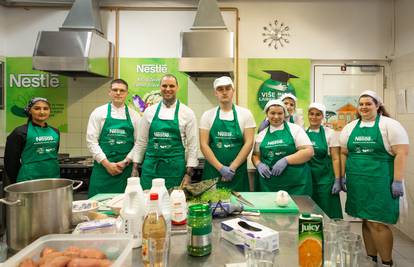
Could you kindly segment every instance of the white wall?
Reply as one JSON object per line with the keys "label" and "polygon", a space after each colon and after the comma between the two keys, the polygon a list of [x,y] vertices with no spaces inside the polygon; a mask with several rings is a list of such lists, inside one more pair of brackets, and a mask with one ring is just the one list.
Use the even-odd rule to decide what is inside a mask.
{"label": "white wall", "polygon": [[[414,93],[414,28],[411,26],[414,25],[414,18],[411,13],[414,9],[414,1],[408,0],[396,0],[396,57],[391,66],[392,70],[392,79],[394,87],[393,91],[394,95],[401,89],[411,89]],[[409,206],[409,211],[408,216],[403,222],[398,224],[398,228],[414,239],[414,208],[414,127],[413,123],[414,119],[414,113],[410,114],[396,114],[397,120],[401,122],[409,134],[410,140],[410,152],[407,164],[407,172],[405,177],[406,187],[406,195]]]}
{"label": "white wall", "polygon": [[5,17],[4,12],[5,14],[5,8],[1,6],[0,7],[0,56],[3,56],[5,53],[4,49],[5,37],[5,28],[4,23]]}
{"label": "white wall", "polygon": [[[241,57],[266,57],[329,59],[384,59],[389,50],[391,38],[391,1],[385,0],[351,0],[343,1],[339,0],[325,1],[271,1],[260,0],[256,1],[234,1],[230,1],[226,4],[237,6],[240,11],[240,51]],[[290,27],[290,43],[283,48],[276,50],[268,48],[262,41],[262,28],[277,19]]]}

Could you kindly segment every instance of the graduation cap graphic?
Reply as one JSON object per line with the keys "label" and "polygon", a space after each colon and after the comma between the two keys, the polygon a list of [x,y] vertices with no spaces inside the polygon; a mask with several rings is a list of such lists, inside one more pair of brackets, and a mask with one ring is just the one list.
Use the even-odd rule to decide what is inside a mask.
{"label": "graduation cap graphic", "polygon": [[299,78],[299,77],[287,72],[280,70],[262,70],[267,73],[270,74],[270,78],[264,81],[260,87],[258,92],[258,96],[257,98],[260,106],[263,110],[266,104],[269,100],[278,99],[282,95],[286,93],[290,93],[296,95],[295,90],[291,83],[287,82],[292,78]]}

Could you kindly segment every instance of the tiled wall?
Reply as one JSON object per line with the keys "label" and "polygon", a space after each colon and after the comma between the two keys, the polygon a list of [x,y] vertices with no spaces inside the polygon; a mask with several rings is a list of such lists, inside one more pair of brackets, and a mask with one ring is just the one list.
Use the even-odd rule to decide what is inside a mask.
{"label": "tiled wall", "polygon": [[105,79],[91,78],[78,78],[76,79],[70,78],[68,86],[69,87],[68,100],[68,133],[62,133],[61,138],[61,146],[59,152],[62,153],[68,153],[72,156],[88,156],[89,154],[86,145],[86,132],[89,116],[95,108],[109,101],[108,92],[109,84],[109,80]]}
{"label": "tiled wall", "polygon": [[[414,117],[414,113],[398,114],[396,114],[396,119],[401,122],[409,134],[410,142],[410,151],[407,163],[407,170],[405,178],[406,188],[406,194],[409,209],[408,216],[401,222],[397,225],[401,230],[413,239],[414,239],[414,189],[414,123],[413,125]],[[394,93],[401,89],[409,89],[414,90],[414,52],[413,52],[395,59],[392,63],[392,73]]]}

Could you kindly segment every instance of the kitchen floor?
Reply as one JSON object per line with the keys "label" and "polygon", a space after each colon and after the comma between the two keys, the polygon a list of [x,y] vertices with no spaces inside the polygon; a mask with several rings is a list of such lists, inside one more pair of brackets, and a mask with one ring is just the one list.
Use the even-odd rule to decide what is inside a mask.
{"label": "kitchen floor", "polygon": [[[393,260],[395,264],[393,265],[396,267],[414,267],[414,241],[409,238],[403,233],[394,227],[392,229],[394,236]],[[361,234],[361,222],[351,222],[351,231],[357,233]]]}

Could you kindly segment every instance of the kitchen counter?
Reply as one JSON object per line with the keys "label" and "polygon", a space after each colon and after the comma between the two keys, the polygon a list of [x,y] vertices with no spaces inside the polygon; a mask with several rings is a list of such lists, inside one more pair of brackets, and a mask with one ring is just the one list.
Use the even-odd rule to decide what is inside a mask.
{"label": "kitchen counter", "polygon": [[[245,262],[244,253],[234,245],[225,240],[220,238],[220,222],[229,218],[223,219],[213,219],[212,252],[210,255],[203,257],[192,257],[187,254],[187,245],[186,234],[172,235],[171,240],[169,260],[168,266],[178,266],[182,267],[189,266],[193,267],[198,266],[224,266],[229,263],[238,263]],[[260,217],[250,217],[254,221],[278,231],[279,233],[279,244],[280,248],[277,257],[280,267],[291,266],[298,266],[297,244],[298,246],[298,214],[278,213],[262,213]],[[300,212],[310,212],[324,215],[324,221],[330,220],[317,205],[307,196],[292,196],[299,208]],[[133,266],[142,266],[141,249],[133,249]],[[360,267],[376,266],[371,262],[362,257]]]}

